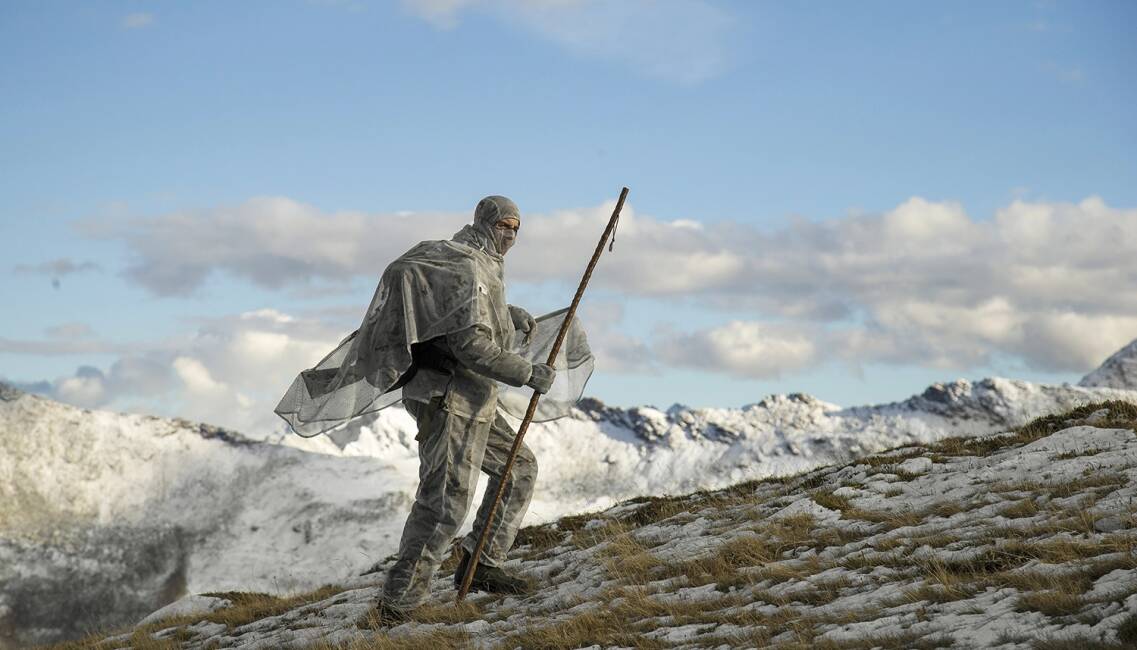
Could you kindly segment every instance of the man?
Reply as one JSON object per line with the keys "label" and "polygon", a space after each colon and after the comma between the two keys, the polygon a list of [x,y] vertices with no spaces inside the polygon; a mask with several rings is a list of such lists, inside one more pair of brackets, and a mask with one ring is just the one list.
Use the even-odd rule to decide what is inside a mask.
{"label": "man", "polygon": [[[491,478],[472,530],[462,542],[462,560],[454,578],[456,586],[460,583],[501,480],[515,433],[497,409],[497,381],[546,393],[556,377],[552,366],[531,362],[508,349],[515,328],[532,335],[537,323],[524,309],[504,303],[503,258],[515,242],[520,226],[520,213],[513,201],[501,196],[489,196],[477,204],[473,222],[454,235],[452,241],[469,249],[484,284],[477,289],[488,296],[482,315],[474,325],[412,345],[413,375],[401,388],[406,409],[417,421],[420,462],[418,491],[401,538],[397,559],[388,574],[377,610],[382,623],[406,620],[408,612],[428,598],[430,582],[471,504],[479,469]],[[501,570],[531,498],[537,471],[536,457],[523,444],[514,464],[475,574],[471,588],[500,593],[522,593],[528,589],[524,581]]]}
{"label": "man", "polygon": [[[568,313],[563,309],[534,319],[526,310],[505,303],[503,258],[516,241],[522,220],[515,202],[501,196],[488,196],[477,204],[473,221],[448,240],[423,241],[386,267],[361,325],[311,369],[300,372],[274,410],[299,436],[315,436],[400,401],[417,422],[420,461],[419,488],[400,541],[397,560],[388,573],[381,598],[371,617],[385,623],[397,622],[428,597],[430,582],[470,507],[479,469],[491,475],[485,498],[475,519],[474,531],[462,541],[463,557],[454,579],[460,582],[486,519],[515,435],[500,411],[522,418],[530,395],[498,386],[529,387],[543,394],[533,421],[545,421],[569,415],[592,372],[594,359],[577,319],[570,320],[554,369],[545,363]],[[472,589],[519,594],[527,588],[526,582],[500,569],[531,499],[537,469],[534,454],[523,444],[516,459],[475,572]],[[558,373],[557,389],[549,392]]]}

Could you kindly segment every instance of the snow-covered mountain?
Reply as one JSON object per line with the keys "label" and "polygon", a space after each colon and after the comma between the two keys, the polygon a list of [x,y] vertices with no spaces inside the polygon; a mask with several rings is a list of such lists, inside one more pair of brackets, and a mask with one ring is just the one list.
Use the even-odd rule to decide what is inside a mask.
{"label": "snow-covered mountain", "polygon": [[1107,387],[1133,389],[1137,391],[1137,340],[1135,340],[1108,358],[1099,368],[1088,374],[1079,382],[1079,386],[1092,387]]}
{"label": "snow-covered mountain", "polygon": [[[400,408],[391,408],[327,437],[251,441],[234,432],[183,420],[78,409],[0,384],[0,647],[74,636],[89,628],[131,621],[186,593],[233,590],[283,593],[347,579],[393,552],[417,483],[417,452],[412,419]],[[776,395],[739,409],[668,408],[611,408],[596,400],[584,400],[570,418],[532,427],[526,439],[540,461],[540,479],[526,524],[545,522],[569,513],[604,508],[633,496],[671,494],[724,487],[745,480],[802,472],[908,443],[928,443],[950,435],[978,435],[1003,430],[1037,416],[1108,398],[1137,401],[1134,385],[1054,386],[999,378],[938,384],[903,402],[846,409],[802,394]],[[1137,354],[1135,344],[1106,363],[1129,363]]]}
{"label": "snow-covered mountain", "polygon": [[434,580],[431,600],[411,613],[411,621],[392,626],[375,625],[369,612],[382,589],[382,570],[284,600],[263,594],[206,594],[191,596],[150,615],[136,628],[81,646],[109,650],[176,642],[181,648],[472,648],[497,649],[610,647],[807,649],[938,648],[1021,650],[1044,648],[1137,648],[1137,405],[1103,401],[1036,421],[1011,432],[911,446],[789,477],[740,483],[721,491],[633,500],[598,513],[573,516],[523,530],[507,564],[540,586],[527,596],[505,597],[476,593],[456,607],[452,576],[454,560]]}

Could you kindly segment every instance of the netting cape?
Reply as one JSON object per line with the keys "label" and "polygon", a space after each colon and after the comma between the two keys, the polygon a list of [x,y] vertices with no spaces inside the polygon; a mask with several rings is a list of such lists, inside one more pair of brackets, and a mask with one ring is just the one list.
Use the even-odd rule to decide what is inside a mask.
{"label": "netting cape", "polygon": [[[390,265],[382,275],[361,326],[346,337],[314,367],[298,374],[274,410],[298,434],[308,438],[334,429],[352,419],[384,408],[402,400],[401,388],[412,366],[411,345],[481,324],[501,333],[511,349],[532,362],[545,362],[567,313],[567,308],[537,317],[537,329],[527,344],[522,332],[514,330],[505,302],[500,264],[487,264],[482,253],[455,241],[422,241]],[[573,319],[554,365],[558,375],[551,390],[540,398],[534,421],[545,421],[565,416],[581,396],[594,367],[594,359],[579,320]],[[498,409],[518,419],[523,418],[533,390],[500,384]]]}

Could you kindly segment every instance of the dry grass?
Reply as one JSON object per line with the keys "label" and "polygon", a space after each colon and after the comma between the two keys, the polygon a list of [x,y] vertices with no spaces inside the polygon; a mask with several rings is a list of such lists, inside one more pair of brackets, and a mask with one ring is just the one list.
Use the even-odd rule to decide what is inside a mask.
{"label": "dry grass", "polygon": [[930,557],[914,561],[925,580],[924,586],[936,594],[935,602],[946,602],[968,598],[978,591],[974,578],[978,568],[944,561],[937,557]]}
{"label": "dry grass", "polygon": [[665,497],[644,497],[633,499],[625,503],[642,503],[640,507],[635,510],[620,517],[620,521],[630,527],[636,528],[663,521],[679,513],[692,511],[697,502],[689,496],[669,496]]}
{"label": "dry grass", "polygon": [[1010,519],[1022,518],[1035,516],[1039,511],[1038,504],[1034,498],[1026,498],[1017,501],[999,510],[998,514],[1003,517]]}
{"label": "dry grass", "polygon": [[1137,646],[1137,613],[1131,615],[1120,624],[1117,629],[1117,636],[1122,643],[1126,643],[1132,646]]}
{"label": "dry grass", "polygon": [[1058,483],[1033,480],[994,483],[989,489],[993,492],[1003,493],[1014,492],[1025,492],[1036,496],[1047,495],[1052,499],[1062,499],[1092,491],[1098,488],[1110,488],[1102,492],[1105,494],[1128,484],[1128,478],[1125,474],[1118,472],[1104,474],[1092,474]]}
{"label": "dry grass", "polygon": [[908,459],[924,455],[926,448],[922,446],[917,446],[905,445],[874,455],[859,459],[854,463],[857,465],[865,465],[872,468],[876,468],[886,466],[896,465]]}
{"label": "dry grass", "polygon": [[952,500],[935,503],[923,512],[925,519],[936,517],[949,518],[956,514],[967,511],[967,508],[958,501]]}
{"label": "dry grass", "polygon": [[[326,585],[316,590],[296,595],[282,597],[252,592],[218,592],[202,594],[227,599],[232,602],[232,606],[205,614],[172,617],[150,625],[124,630],[96,632],[81,640],[46,646],[52,650],[95,650],[102,647],[102,643],[106,638],[131,631],[131,647],[149,650],[162,650],[179,647],[178,640],[187,640],[186,626],[204,621],[223,624],[231,629],[322,601],[344,591],[343,587]],[[154,639],[152,634],[176,628],[169,636],[162,639]]]}
{"label": "dry grass", "polygon": [[812,546],[813,532],[816,527],[816,520],[814,516],[808,513],[798,513],[765,522],[763,531],[782,544],[788,547],[807,546]]}
{"label": "dry grass", "polygon": [[1045,572],[1022,571],[1018,572],[1004,572],[991,577],[988,583],[998,587],[1012,587],[1024,592],[1049,591],[1057,591],[1062,593],[1076,596],[1084,593],[1092,587],[1094,580],[1086,573],[1059,574],[1054,572]]}
{"label": "dry grass", "polygon": [[872,541],[871,545],[873,549],[880,552],[884,552],[907,547],[909,543],[909,539],[901,536],[894,536],[886,538],[876,539]]}
{"label": "dry grass", "polygon": [[605,569],[610,577],[630,583],[640,583],[649,581],[655,569],[661,566],[661,561],[651,554],[648,547],[637,540],[629,533],[623,533],[609,539],[601,555],[604,559]]}
{"label": "dry grass", "polygon": [[1092,456],[1111,451],[1109,448],[1088,448],[1083,450],[1073,450],[1061,453],[1053,456],[1053,460],[1063,460],[1075,458]]}
{"label": "dry grass", "polygon": [[853,508],[848,497],[836,495],[831,491],[823,490],[817,490],[809,493],[814,502],[821,506],[831,510],[835,510],[843,512]]}
{"label": "dry grass", "polygon": [[873,635],[853,640],[836,642],[823,639],[813,640],[811,647],[820,650],[928,650],[952,647],[955,643],[950,636],[944,635],[932,638],[924,637],[918,633],[906,632],[901,632],[896,634],[886,635]]}
{"label": "dry grass", "polygon": [[873,569],[880,567],[885,567],[895,569],[906,569],[912,567],[912,562],[904,553],[870,552],[866,550],[846,556],[839,561],[841,567],[852,570]]}
{"label": "dry grass", "polygon": [[1102,409],[1108,409],[1109,413],[1105,418],[1094,422],[1094,426],[1106,428],[1127,428],[1137,432],[1137,405],[1117,400],[1111,400],[1086,405],[1064,412],[1040,417],[1014,430],[1008,435],[993,436],[980,438],[959,436],[943,439],[930,446],[930,451],[943,457],[958,456],[987,456],[1002,449],[1030,443],[1047,436],[1058,430],[1081,423],[1090,415]]}
{"label": "dry grass", "polygon": [[[175,634],[163,639],[156,639],[151,636],[155,630],[151,627],[136,629],[131,635],[128,642],[130,648],[140,650],[176,650],[181,647],[179,639]],[[64,642],[48,646],[40,646],[44,650],[96,650],[111,647],[103,643],[108,636],[114,636],[119,633],[94,633],[80,640]],[[122,645],[121,641],[118,646]]]}
{"label": "dry grass", "polygon": [[573,533],[569,540],[573,547],[579,550],[591,548],[603,542],[608,541],[629,533],[633,528],[620,521],[614,520],[606,520],[603,524]]}
{"label": "dry grass", "polygon": [[360,633],[359,638],[345,644],[334,645],[322,641],[308,647],[312,650],[437,650],[441,648],[457,648],[470,646],[472,639],[462,628],[452,630],[431,630],[394,638],[382,633]]}
{"label": "dry grass", "polygon": [[812,576],[832,568],[833,564],[813,555],[802,560],[778,562],[766,565],[754,572],[755,581],[770,580],[777,582],[804,581]]}
{"label": "dry grass", "polygon": [[930,533],[924,535],[907,538],[907,545],[910,550],[914,550],[923,546],[928,546],[934,548],[942,548],[962,540],[959,536],[949,533],[943,531]]}
{"label": "dry grass", "polygon": [[999,553],[1023,558],[1024,560],[1035,559],[1052,564],[1065,564],[1079,560],[1091,558],[1110,553],[1120,552],[1126,548],[1132,548],[1134,538],[1120,535],[1107,535],[1097,539],[1054,538],[1042,540],[1021,540],[1013,539],[999,545]]}
{"label": "dry grass", "polygon": [[[280,615],[295,609],[324,600],[344,591],[343,587],[332,585],[326,585],[314,591],[288,597],[279,597],[267,594],[250,592],[230,592],[208,593],[203,595],[227,599],[233,602],[232,606],[201,616],[193,618],[223,624],[232,629],[262,619]],[[160,623],[160,627],[170,627],[169,623]]]}
{"label": "dry grass", "polygon": [[852,508],[842,513],[848,518],[883,524],[887,530],[893,530],[899,528],[920,525],[924,519],[924,514],[908,509],[896,511],[884,511]]}
{"label": "dry grass", "polygon": [[683,562],[675,562],[666,564],[656,577],[662,578],[684,576],[690,586],[716,584],[723,590],[750,582],[744,569],[764,566],[777,558],[783,548],[767,539],[746,537],[734,539],[723,544],[711,554]]}
{"label": "dry grass", "polygon": [[[836,641],[818,637],[818,628],[823,624],[845,625],[877,619],[884,613],[880,606],[867,606],[823,616],[808,615],[793,607],[782,607],[772,616],[764,616],[750,612],[748,616],[727,616],[722,622],[747,627],[753,631],[748,634],[723,635],[715,638],[737,647],[750,647],[775,648],[779,650],[812,650],[816,648],[826,650],[917,649],[928,649],[952,646],[951,638],[943,636],[928,638],[917,633],[903,632],[892,635],[870,635],[855,639]],[[794,637],[793,641],[771,645],[769,640],[774,634],[790,631]]]}
{"label": "dry grass", "polygon": [[856,531],[849,529],[836,527],[817,528],[813,534],[814,543],[813,547],[817,552],[829,548],[841,548],[848,544],[861,541],[875,535],[875,531],[868,530]]}
{"label": "dry grass", "polygon": [[486,613],[479,605],[467,600],[457,603],[452,602],[430,603],[421,605],[413,610],[410,615],[414,621],[430,624],[438,623],[451,625],[470,622],[484,618]]}
{"label": "dry grass", "polygon": [[1028,593],[1019,596],[1016,602],[1016,611],[1037,611],[1051,617],[1076,614],[1082,607],[1082,600],[1080,596],[1056,590],[1048,590]]}
{"label": "dry grass", "polygon": [[790,604],[795,603],[812,606],[820,606],[828,604],[841,597],[841,591],[853,586],[852,580],[846,576],[840,576],[811,583],[806,588],[787,595]]}
{"label": "dry grass", "polygon": [[928,583],[924,583],[916,587],[903,590],[904,596],[911,602],[922,602],[941,603],[952,602],[969,598],[979,592],[972,585],[962,584],[950,587]]}
{"label": "dry grass", "polygon": [[632,621],[624,618],[620,610],[602,607],[541,627],[533,627],[503,638],[499,647],[503,650],[511,650],[518,647],[535,650],[573,648],[580,648],[598,644],[602,646],[627,646],[646,649],[665,648],[665,644],[644,637],[631,626]]}
{"label": "dry grass", "polygon": [[1052,637],[1031,640],[1031,647],[1035,650],[1132,650],[1133,646],[1128,644],[1107,643],[1088,636],[1076,635],[1058,638]]}

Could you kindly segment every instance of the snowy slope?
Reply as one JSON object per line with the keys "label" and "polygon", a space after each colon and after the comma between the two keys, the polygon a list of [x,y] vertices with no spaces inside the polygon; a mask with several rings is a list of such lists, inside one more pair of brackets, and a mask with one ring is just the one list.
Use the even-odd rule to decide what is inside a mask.
{"label": "snowy slope", "polygon": [[[529,531],[513,551],[508,566],[541,586],[524,598],[474,594],[458,608],[449,571],[435,578],[432,601],[414,613],[412,622],[373,631],[359,628],[381,590],[382,573],[356,578],[279,610],[214,597],[197,599],[148,617],[149,627],[108,639],[102,648],[118,648],[150,636],[178,638],[185,648],[383,647],[386,635],[407,647],[556,648],[632,646],[670,648],[753,647],[790,648],[998,648],[1009,650],[1045,647],[1125,648],[1137,643],[1137,408],[1110,404],[1110,409],[1088,409],[1017,434],[996,434],[971,444],[913,445],[858,462],[821,468],[792,479],[745,483],[720,492],[630,503]],[[219,608],[211,618],[192,612]]]}
{"label": "snowy slope", "polygon": [[[236,433],[186,421],[79,409],[0,385],[0,643],[69,637],[92,623],[113,624],[133,619],[185,593],[238,589],[281,593],[346,579],[393,552],[417,482],[417,454],[411,418],[397,407],[331,435],[308,440],[288,435],[274,442],[250,442]],[[844,409],[802,394],[772,396],[740,409],[649,408],[617,409],[586,399],[571,418],[532,427],[526,439],[540,461],[540,479],[526,524],[548,521],[567,513],[604,508],[628,497],[679,493],[726,486],[743,480],[795,473],[907,443],[931,442],[949,434],[977,435],[1005,429],[1036,416],[1103,399],[1137,400],[1137,392],[1098,387],[1046,386],[1005,379],[938,384],[901,403]]]}
{"label": "snowy slope", "polygon": [[1107,359],[1099,368],[1088,374],[1079,382],[1079,386],[1092,387],[1107,387],[1137,389],[1137,339],[1136,339]]}

